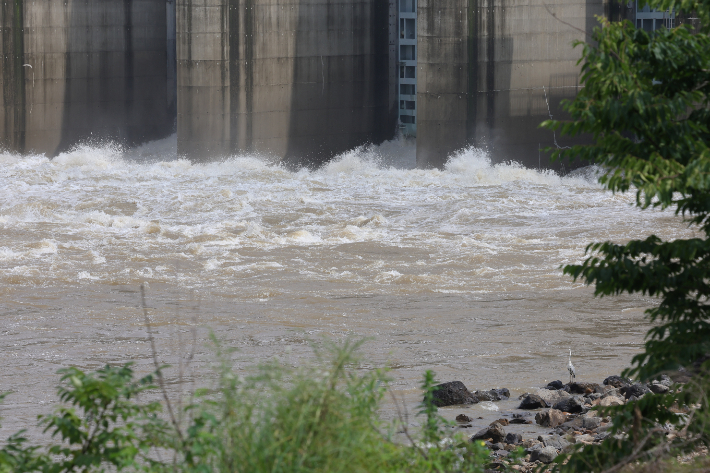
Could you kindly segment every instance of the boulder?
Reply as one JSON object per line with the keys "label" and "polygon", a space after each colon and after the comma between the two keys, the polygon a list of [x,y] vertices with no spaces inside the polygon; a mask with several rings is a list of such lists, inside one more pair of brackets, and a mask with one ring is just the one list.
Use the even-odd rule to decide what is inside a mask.
{"label": "boulder", "polygon": [[456,405],[471,404],[475,404],[479,402],[479,399],[470,392],[462,382],[458,381],[452,381],[435,386],[432,393],[433,395],[433,404],[438,407],[442,407]]}
{"label": "boulder", "polygon": [[594,441],[594,437],[588,434],[585,434],[575,437],[575,443],[577,443],[592,444]]}
{"label": "boulder", "polygon": [[510,424],[532,424],[532,421],[524,418],[514,418],[509,421]]}
{"label": "boulder", "polygon": [[495,394],[498,398],[498,400],[506,400],[510,398],[510,393],[509,389],[505,388],[501,388],[497,389],[493,389],[489,391],[490,393]]}
{"label": "boulder", "polygon": [[632,384],[632,383],[629,379],[618,376],[608,376],[603,382],[604,385],[612,386],[616,388],[620,388],[628,386]]}
{"label": "boulder", "polygon": [[519,445],[522,441],[522,435],[517,433],[508,433],[505,438],[504,440],[506,444],[515,445]]}
{"label": "boulder", "polygon": [[553,406],[553,408],[563,412],[572,413],[580,413],[584,411],[584,402],[582,398],[578,396],[574,396],[560,401]]}
{"label": "boulder", "polygon": [[595,383],[589,383],[575,382],[569,384],[569,392],[573,394],[589,394],[598,392],[601,393],[602,391],[602,387]]}
{"label": "boulder", "polygon": [[661,375],[659,380],[655,381],[654,380],[654,384],[658,384],[663,385],[668,387],[672,387],[673,383],[672,379],[667,375],[663,374],[664,375]]}
{"label": "boulder", "polygon": [[558,390],[538,389],[535,394],[541,397],[548,405],[548,406],[552,406],[558,402],[564,399],[571,397],[569,393],[564,390]]}
{"label": "boulder", "polygon": [[600,417],[588,417],[584,416],[586,417],[582,417],[582,428],[586,429],[587,430],[594,430],[600,427],[602,420]]}
{"label": "boulder", "polygon": [[622,405],[624,404],[624,400],[616,396],[608,396],[603,398],[602,398],[600,402],[599,403],[600,406],[605,407],[615,406]]}
{"label": "boulder", "polygon": [[549,435],[551,436],[546,436],[541,439],[545,447],[552,447],[558,450],[562,450],[572,444],[562,437],[557,435]]}
{"label": "boulder", "polygon": [[531,452],[530,462],[539,461],[546,464],[552,463],[557,455],[557,450],[553,447],[544,447],[544,448],[537,450]]}
{"label": "boulder", "polygon": [[550,382],[547,386],[546,389],[551,390],[558,390],[563,388],[564,384],[559,380],[558,380]]}
{"label": "boulder", "polygon": [[549,409],[537,413],[535,417],[536,423],[544,427],[554,428],[562,424],[566,421],[566,415],[562,411],[555,409]]}
{"label": "boulder", "polygon": [[671,390],[668,386],[658,383],[654,382],[648,386],[651,392],[655,393],[656,394],[663,394],[667,393]]}
{"label": "boulder", "polygon": [[471,435],[470,440],[485,439],[490,439],[494,443],[499,443],[505,439],[506,435],[505,431],[502,425],[497,422],[494,422],[488,427],[481,430],[472,436]]}
{"label": "boulder", "polygon": [[482,401],[489,401],[494,402],[508,399],[510,397],[510,393],[508,389],[502,388],[504,389],[494,389],[487,391],[477,391],[473,394]]}
{"label": "boulder", "polygon": [[549,407],[545,400],[539,396],[534,394],[525,394],[522,398],[521,403],[518,408],[528,410]]}
{"label": "boulder", "polygon": [[624,395],[628,401],[632,396],[638,399],[642,396],[650,392],[652,392],[644,384],[637,383],[630,386],[627,386],[620,388],[620,392]]}

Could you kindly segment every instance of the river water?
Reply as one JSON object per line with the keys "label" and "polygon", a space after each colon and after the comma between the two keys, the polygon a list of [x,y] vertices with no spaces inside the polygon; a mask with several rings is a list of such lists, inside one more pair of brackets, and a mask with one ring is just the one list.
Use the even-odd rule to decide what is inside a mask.
{"label": "river water", "polygon": [[[588,242],[608,239],[620,241],[655,233],[664,238],[687,237],[692,233],[673,213],[635,210],[632,196],[604,192],[587,171],[565,177],[512,164],[491,165],[484,151],[469,149],[451,158],[445,170],[414,170],[414,146],[402,141],[351,151],[318,170],[291,171],[257,157],[244,156],[202,165],[176,158],[174,137],[127,152],[113,146],[82,147],[53,159],[0,154],[0,323],[3,357],[0,367],[1,390],[14,392],[4,403],[2,434],[35,424],[35,415],[49,410],[55,399],[56,370],[71,364],[87,369],[134,359],[140,372],[150,371],[151,358],[140,306],[139,285],[146,282],[146,295],[161,360],[174,366],[170,374],[172,395],[206,379],[212,355],[206,345],[210,329],[227,345],[238,348],[236,368],[274,357],[296,366],[310,353],[307,340],[324,336],[340,338],[350,335],[371,337],[362,350],[372,366],[390,365],[393,390],[411,407],[420,399],[417,387],[425,369],[434,369],[440,381],[459,379],[472,389],[507,387],[517,394],[554,379],[566,380],[567,353],[571,347],[580,380],[597,381],[621,371],[640,348],[646,329],[642,312],[655,301],[641,297],[593,298],[592,290],[561,275],[560,265],[581,261]],[[194,361],[182,370],[184,382],[178,382],[178,367],[195,351]],[[390,402],[383,415],[394,415]]]}

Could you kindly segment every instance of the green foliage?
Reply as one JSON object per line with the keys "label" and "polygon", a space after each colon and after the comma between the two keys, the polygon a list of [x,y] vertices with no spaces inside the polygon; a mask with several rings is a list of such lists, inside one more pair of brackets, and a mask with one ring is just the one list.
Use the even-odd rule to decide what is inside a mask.
{"label": "green foliage", "polygon": [[[698,238],[664,241],[654,235],[622,244],[612,242],[594,243],[587,248],[589,256],[583,264],[566,266],[564,272],[595,287],[595,294],[600,297],[624,293],[638,293],[659,298],[659,304],[645,313],[654,327],[648,332],[644,351],[632,359],[632,367],[623,374],[646,381],[681,367],[692,369],[694,363],[710,351],[710,135],[710,1],[652,0],[647,3],[654,8],[691,11],[702,20],[701,32],[695,33],[683,26],[670,30],[660,29],[651,34],[633,27],[631,23],[604,23],[594,31],[594,44],[583,44],[582,69],[583,88],[575,99],[564,104],[571,117],[570,121],[545,121],[542,126],[571,136],[590,135],[594,144],[552,150],[556,158],[581,158],[599,165],[602,170],[601,183],[612,192],[635,192],[637,206],[641,208],[671,208],[698,232]],[[707,365],[698,368],[694,383],[663,396],[647,396],[637,402],[606,410],[614,419],[615,433],[628,432],[598,447],[589,447],[571,456],[561,471],[594,471],[655,455],[677,453],[709,440],[706,392],[708,385]],[[665,424],[686,429],[673,442],[666,437]],[[688,415],[676,414],[678,406],[687,406]]]}
{"label": "green foliage", "polygon": [[141,434],[146,424],[157,421],[155,415],[160,409],[160,403],[151,403],[144,405],[137,403],[134,399],[142,392],[156,387],[152,385],[153,376],[147,376],[134,383],[131,363],[118,368],[107,366],[89,375],[74,367],[60,370],[62,384],[58,389],[60,400],[67,404],[58,408],[54,414],[39,418],[46,432],[50,431],[53,437],[59,437],[63,443],[49,447],[49,454],[60,456],[61,460],[52,463],[43,471],[52,472],[75,471],[93,471],[109,464],[120,470],[139,466],[139,454],[149,451],[150,445]]}
{"label": "green foliage", "polygon": [[[58,443],[42,448],[28,445],[20,433],[10,438],[0,452],[0,473],[23,472],[63,473],[68,472],[123,471],[206,473],[221,472],[451,472],[482,473],[490,455],[482,442],[470,442],[460,434],[451,435],[450,425],[439,415],[431,400],[435,383],[433,372],[426,372],[423,383],[424,399],[420,410],[425,422],[418,439],[409,437],[406,422],[389,424],[380,420],[378,413],[388,386],[385,370],[363,369],[356,353],[362,342],[349,340],[341,344],[324,342],[315,349],[316,362],[296,368],[289,368],[276,362],[256,366],[244,376],[237,375],[232,368],[231,351],[225,350],[215,341],[217,362],[215,386],[198,390],[179,416],[170,422],[160,419],[161,403],[138,403],[137,396],[154,388],[155,374],[136,381],[130,364],[119,367],[105,367],[89,375],[76,368],[60,370],[62,385],[57,389],[62,404],[52,415],[41,417],[40,422]],[[404,430],[411,443],[403,444],[394,441],[394,429]]]}

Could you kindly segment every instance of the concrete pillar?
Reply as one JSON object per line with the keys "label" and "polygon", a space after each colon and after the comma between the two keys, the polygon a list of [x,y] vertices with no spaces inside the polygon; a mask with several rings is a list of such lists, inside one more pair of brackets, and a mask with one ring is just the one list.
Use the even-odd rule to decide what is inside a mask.
{"label": "concrete pillar", "polygon": [[390,51],[390,20],[394,11],[388,1],[356,0],[333,1],[324,0],[178,0],[178,148],[181,155],[199,159],[211,159],[242,153],[263,154],[296,165],[318,164],[339,153],[368,142],[378,142],[393,135],[396,122],[395,88],[390,85],[396,71]]}
{"label": "concrete pillar", "polygon": [[561,167],[565,163],[552,165],[541,149],[550,146],[568,146],[572,141],[538,128],[539,123],[551,116],[559,119],[565,117],[559,103],[564,99],[573,98],[580,86],[578,60],[582,51],[571,48],[574,40],[585,40],[596,24],[595,15],[620,18],[628,14],[623,6],[604,0],[580,0],[515,2],[511,0],[419,0],[419,30],[417,164],[421,167],[442,167],[451,153],[468,146],[487,148],[495,162],[513,160],[531,167]]}
{"label": "concrete pillar", "polygon": [[114,1],[88,0],[13,0],[1,4],[3,69],[2,140],[8,148],[18,152],[34,152],[54,155],[84,141],[114,140],[123,144],[132,145],[170,134],[173,122],[167,103],[167,32],[165,3],[161,0],[118,0]]}

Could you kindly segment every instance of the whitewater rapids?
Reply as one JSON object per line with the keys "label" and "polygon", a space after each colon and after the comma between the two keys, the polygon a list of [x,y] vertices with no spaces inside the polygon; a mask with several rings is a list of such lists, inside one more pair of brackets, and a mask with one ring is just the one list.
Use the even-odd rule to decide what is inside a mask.
{"label": "whitewater rapids", "polygon": [[[641,297],[592,298],[592,290],[561,275],[560,265],[582,261],[587,243],[602,240],[624,241],[654,233],[664,238],[691,237],[692,231],[671,212],[635,210],[632,195],[613,195],[596,184],[592,169],[562,178],[552,172],[528,169],[513,163],[492,165],[485,151],[470,149],[451,157],[445,170],[415,170],[413,145],[399,141],[350,151],[317,170],[291,171],[256,156],[242,156],[201,165],[175,156],[175,137],[127,152],[113,145],[81,147],[52,159],[0,153],[0,308],[3,347],[2,390],[15,392],[7,400],[3,433],[34,423],[35,414],[46,411],[54,400],[55,370],[71,364],[87,369],[134,359],[143,373],[152,366],[139,305],[138,286],[144,282],[162,360],[177,367],[195,346],[195,362],[184,376],[199,379],[212,358],[205,344],[208,330],[238,350],[237,367],[276,356],[293,365],[306,356],[308,337],[370,336],[363,355],[374,365],[391,365],[394,388],[410,402],[418,401],[417,386],[423,370],[434,369],[442,381],[459,379],[475,390],[503,386],[519,392],[546,380],[565,379],[567,349],[574,349],[579,379],[597,381],[622,370],[644,340],[643,310],[655,302]],[[192,327],[199,327],[194,344]]]}

